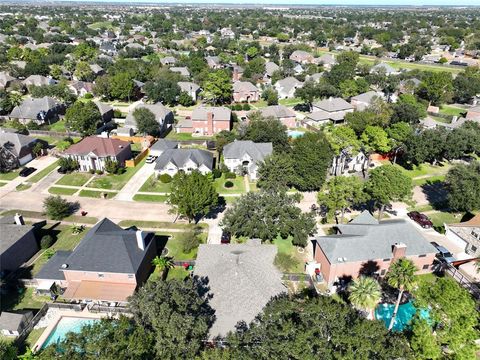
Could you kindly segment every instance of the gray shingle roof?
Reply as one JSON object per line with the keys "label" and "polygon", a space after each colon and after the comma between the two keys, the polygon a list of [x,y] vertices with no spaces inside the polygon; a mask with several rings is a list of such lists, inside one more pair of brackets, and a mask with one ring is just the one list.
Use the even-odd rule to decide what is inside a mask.
{"label": "gray shingle roof", "polygon": [[66,263],[68,258],[72,253],[72,251],[64,251],[58,250],[53,257],[48,260],[48,261],[34,277],[35,279],[62,280],[66,280],[61,266]]}
{"label": "gray shingle roof", "polygon": [[46,77],[41,75],[30,75],[30,76],[26,78],[22,83],[26,86],[41,86],[50,85],[55,83],[55,80]]}
{"label": "gray shingle roof", "polygon": [[2,254],[6,251],[20,239],[28,233],[33,231],[34,227],[30,225],[20,225],[14,224],[13,216],[11,217],[2,217],[0,223],[0,254]]}
{"label": "gray shingle roof", "polygon": [[359,217],[348,224],[337,226],[342,234],[329,236],[317,237],[316,241],[330,262],[335,263],[363,261],[392,258],[392,247],[397,243],[402,243],[406,245],[406,255],[411,256],[435,253],[436,249],[418,232],[412,224],[403,219],[383,221],[379,223],[367,212],[363,212]]}
{"label": "gray shingle roof", "polygon": [[154,143],[150,148],[152,150],[158,150],[163,151],[169,149],[174,149],[178,147],[178,142],[170,140],[164,139],[160,139]]}
{"label": "gray shingle roof", "polygon": [[46,96],[41,98],[28,98],[23,101],[20,105],[15,107],[11,112],[10,117],[14,118],[27,119],[31,119],[38,120],[37,117],[39,113],[43,111],[46,112],[53,109],[60,104],[53,98]]}
{"label": "gray shingle roof", "polygon": [[5,146],[5,144],[9,143],[13,145],[13,149],[11,149],[17,156],[20,155],[22,148],[26,147],[38,141],[36,139],[26,135],[15,133],[7,132],[3,132],[0,128],[0,146]]}
{"label": "gray shingle roof", "polygon": [[236,244],[222,245],[202,244],[199,248],[194,273],[199,276],[208,278],[210,290],[213,295],[210,304],[215,310],[216,319],[210,331],[210,336],[225,335],[230,331],[235,330],[235,325],[240,321],[251,322],[262,310],[271,298],[282,293],[286,290],[281,281],[281,274],[273,264],[278,248],[274,245],[257,245],[251,242],[245,244]]}
{"label": "gray shingle roof", "polygon": [[266,74],[270,76],[276,71],[280,69],[280,68],[276,63],[272,62],[267,62],[265,65],[265,70]]}
{"label": "gray shingle roof", "polygon": [[381,95],[374,91],[369,91],[358,95],[351,98],[351,100],[355,100],[361,102],[370,103],[374,97],[378,97]]}
{"label": "gray shingle roof", "polygon": [[207,120],[207,113],[212,112],[214,116],[214,121],[230,121],[231,119],[231,110],[225,107],[199,107],[195,109],[194,109],[191,116],[192,120],[203,120],[203,121]]}
{"label": "gray shingle roof", "polygon": [[303,83],[293,77],[288,77],[278,81],[274,84],[277,89],[282,89],[283,91],[287,93],[291,91],[291,89],[296,88],[303,86]]}
{"label": "gray shingle roof", "polygon": [[397,70],[393,68],[393,67],[386,63],[380,63],[372,67],[371,71],[385,71],[386,74],[397,72]]}
{"label": "gray shingle roof", "polygon": [[31,319],[33,315],[31,311],[26,311],[22,313],[4,312],[0,313],[0,329],[5,330],[16,331],[21,332],[24,327],[27,320]]}
{"label": "gray shingle roof", "polygon": [[68,266],[67,270],[136,274],[148,249],[153,244],[154,234],[149,232],[145,239],[145,250],[141,250],[137,245],[136,234],[136,230],[125,230],[108,219],[104,218],[93,227],[85,236],[80,243],[65,261]]}
{"label": "gray shingle roof", "polygon": [[189,93],[192,91],[196,92],[197,91],[200,89],[199,85],[196,84],[192,82],[180,82],[176,83],[178,84],[182,91],[189,92]]}
{"label": "gray shingle roof", "polygon": [[272,153],[273,149],[272,143],[255,143],[250,140],[245,141],[235,141],[231,143],[226,145],[223,150],[223,155],[225,159],[242,159],[245,154],[248,154],[252,158],[254,162],[259,162],[263,161],[266,157]]}
{"label": "gray shingle roof", "polygon": [[294,117],[296,116],[295,112],[285,106],[281,105],[271,105],[273,106],[268,106],[260,110],[261,113],[263,117],[268,117],[272,116],[278,119],[283,118],[290,117]]}
{"label": "gray shingle roof", "polygon": [[136,121],[133,115],[134,110],[138,108],[146,108],[152,112],[155,116],[156,120],[158,121],[161,127],[167,116],[172,113],[172,111],[160,103],[155,104],[139,104],[131,111],[130,111],[125,120],[125,126],[133,127],[136,128]]}
{"label": "gray shingle roof", "polygon": [[314,103],[313,106],[327,112],[332,112],[353,109],[353,106],[343,99],[341,98],[328,98],[330,99],[325,99]]}
{"label": "gray shingle roof", "polygon": [[204,165],[210,169],[213,169],[213,154],[205,150],[195,149],[167,149],[160,155],[156,161],[155,170],[159,170],[164,169],[166,165],[170,162],[174,164],[179,168],[183,167],[189,160],[193,161],[199,168],[202,165]]}
{"label": "gray shingle roof", "polygon": [[255,85],[248,81],[235,81],[233,85],[233,91],[236,92],[243,92],[241,91],[250,92],[259,91],[259,90]]}

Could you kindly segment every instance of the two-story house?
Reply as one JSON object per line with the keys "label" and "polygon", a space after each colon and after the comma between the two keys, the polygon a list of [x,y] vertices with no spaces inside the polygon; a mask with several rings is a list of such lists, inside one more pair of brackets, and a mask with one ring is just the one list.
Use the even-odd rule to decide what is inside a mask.
{"label": "two-story house", "polygon": [[190,133],[201,136],[211,136],[216,134],[223,130],[230,131],[232,125],[231,110],[225,107],[199,107],[193,110],[191,117],[187,117],[176,124],[176,132],[181,133]]}
{"label": "two-story house", "polygon": [[232,172],[238,172],[247,174],[251,180],[257,179],[257,171],[259,166],[267,156],[271,155],[273,151],[272,143],[258,143],[249,140],[245,141],[235,141],[224,146],[223,151],[223,160],[226,167]]}
{"label": "two-story house", "polygon": [[246,81],[236,81],[233,85],[233,100],[236,102],[255,102],[259,100],[260,96],[260,91],[255,85],[250,82]]}
{"label": "two-story house", "polygon": [[166,174],[173,176],[179,171],[183,171],[187,173],[197,170],[202,174],[206,174],[211,172],[213,168],[213,155],[209,151],[197,149],[185,149],[187,148],[180,149],[176,148],[174,149],[167,149],[155,160],[155,172],[157,175]]}

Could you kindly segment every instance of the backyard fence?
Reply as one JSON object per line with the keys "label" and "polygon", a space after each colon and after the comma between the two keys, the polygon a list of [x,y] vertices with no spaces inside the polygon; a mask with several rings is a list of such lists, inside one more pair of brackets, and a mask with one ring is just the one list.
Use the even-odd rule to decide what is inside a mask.
{"label": "backyard fence", "polygon": [[75,311],[80,312],[84,309],[85,305],[86,304],[77,304],[65,303],[56,301],[52,303],[49,303],[49,306],[52,308],[62,309],[66,309]]}
{"label": "backyard fence", "polygon": [[29,134],[32,135],[39,135],[57,137],[61,137],[61,138],[74,136],[77,137],[82,137],[82,134],[77,132],[72,131],[66,132],[62,132],[43,130],[28,130]]}
{"label": "backyard fence", "polygon": [[125,161],[125,167],[135,167],[139,163],[147,156],[149,152],[149,148],[148,148],[144,150],[138,155],[133,159]]}
{"label": "backyard fence", "polygon": [[48,303],[45,303],[26,325],[22,331],[19,335],[14,341],[18,344],[22,344],[23,342],[27,337],[33,328],[38,322],[46,313],[48,311],[49,305]]}
{"label": "backyard fence", "polygon": [[454,267],[450,265],[448,265],[445,270],[445,272],[451,276],[463,287],[470,292],[475,299],[480,301],[480,287],[474,283],[470,281],[471,280],[464,275],[459,271],[459,270]]}
{"label": "backyard fence", "polygon": [[90,312],[97,313],[101,313],[99,312],[106,313],[114,313],[129,314],[131,313],[128,308],[124,307],[116,307],[118,306],[113,307],[94,304],[89,309]]}

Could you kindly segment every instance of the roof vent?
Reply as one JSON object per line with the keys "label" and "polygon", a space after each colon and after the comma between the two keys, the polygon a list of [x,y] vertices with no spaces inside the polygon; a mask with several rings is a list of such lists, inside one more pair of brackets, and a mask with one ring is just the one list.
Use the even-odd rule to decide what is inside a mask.
{"label": "roof vent", "polygon": [[339,262],[343,262],[343,258],[342,257],[338,257],[337,260]]}
{"label": "roof vent", "polygon": [[68,268],[68,264],[65,263],[61,265],[62,270],[63,269],[67,269]]}

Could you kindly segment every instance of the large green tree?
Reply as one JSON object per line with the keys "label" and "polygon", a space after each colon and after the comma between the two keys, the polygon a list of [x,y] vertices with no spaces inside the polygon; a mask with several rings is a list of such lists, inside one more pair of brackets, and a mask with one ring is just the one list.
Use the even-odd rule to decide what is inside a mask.
{"label": "large green tree", "polygon": [[441,350],[437,342],[436,337],[432,332],[432,329],[427,320],[419,317],[415,317],[412,323],[410,342],[411,347],[414,352],[417,359],[422,360],[432,360],[439,359],[441,355]]}
{"label": "large green tree", "polygon": [[276,152],[284,152],[290,149],[289,141],[287,133],[287,128],[278,120],[272,117],[268,117],[264,118],[258,111],[249,115],[250,120],[247,126],[243,130],[241,128],[240,139],[245,140],[251,140],[254,142],[271,142]]}
{"label": "large green tree", "polygon": [[160,79],[159,81],[153,82],[147,82],[144,87],[145,93],[151,101],[155,103],[160,102],[164,104],[168,104],[173,106],[177,104],[178,102],[181,91],[181,89],[178,84],[174,81],[167,79]]}
{"label": "large green tree", "polygon": [[230,101],[233,92],[233,88],[230,76],[227,71],[223,70],[215,70],[217,71],[210,72],[207,77],[203,84],[203,98],[208,102],[217,105],[225,103]]}
{"label": "large green tree", "polygon": [[65,119],[66,127],[71,130],[79,132],[84,136],[92,135],[96,133],[97,128],[101,125],[102,119],[100,112],[97,106],[94,102],[90,101],[85,102],[81,101],[76,101],[72,106],[68,108],[65,115]]}
{"label": "large green tree", "polygon": [[430,102],[434,105],[441,105],[442,103],[451,101],[453,93],[453,85],[452,74],[449,72],[427,72],[417,89],[417,94],[422,98]]}
{"label": "large green tree", "polygon": [[445,181],[448,193],[447,198],[449,207],[453,210],[460,211],[472,211],[480,209],[480,162],[476,161],[468,165],[460,164],[453,167],[449,170],[446,176]]}
{"label": "large green tree", "polygon": [[137,131],[142,134],[154,136],[160,136],[160,126],[154,115],[152,111],[147,108],[143,107],[137,107],[133,112],[133,116],[135,120],[137,127]]}
{"label": "large green tree", "polygon": [[408,94],[404,94],[400,96],[398,101],[393,106],[393,114],[391,119],[391,123],[404,122],[411,124],[417,124],[422,119],[426,117],[427,113],[425,107],[422,103],[418,102],[414,95]]}
{"label": "large green tree", "polygon": [[177,214],[187,217],[189,222],[193,220],[197,222],[204,216],[208,214],[218,203],[218,194],[214,187],[212,182],[207,176],[203,175],[198,171],[194,171],[189,174],[182,172],[178,172],[173,178],[171,185],[171,190],[168,201]]}
{"label": "large green tree", "polygon": [[288,189],[295,181],[295,174],[292,158],[281,153],[279,154],[274,154],[266,158],[260,165],[258,171],[258,176],[257,187],[268,190],[277,190]]}

